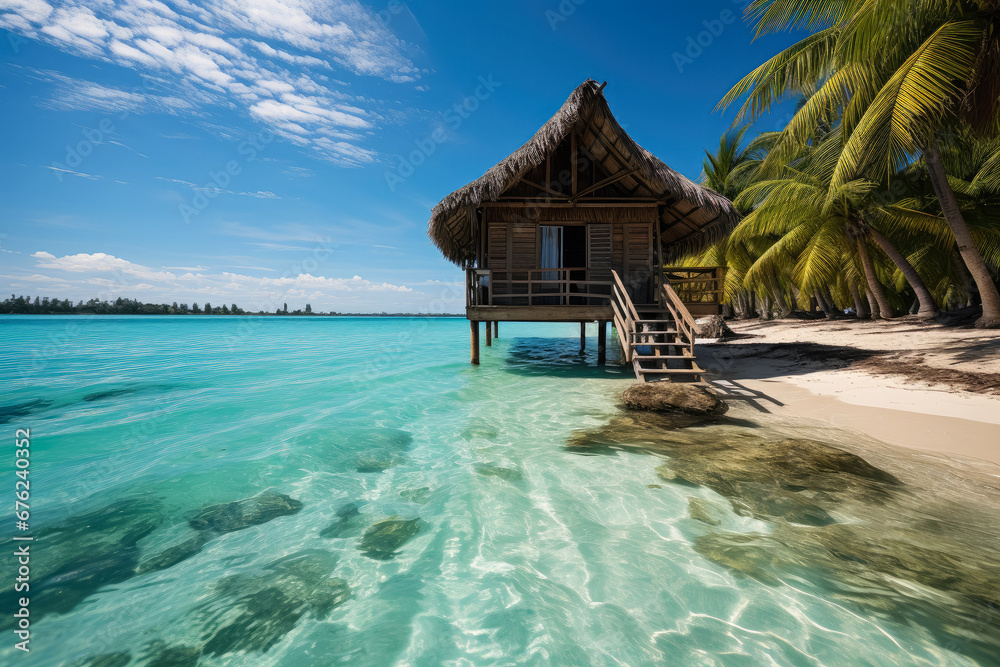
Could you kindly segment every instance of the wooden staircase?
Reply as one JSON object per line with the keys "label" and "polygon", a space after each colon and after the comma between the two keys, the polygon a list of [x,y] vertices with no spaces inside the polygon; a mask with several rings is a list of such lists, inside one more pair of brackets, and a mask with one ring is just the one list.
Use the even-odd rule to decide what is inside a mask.
{"label": "wooden staircase", "polygon": [[706,371],[697,365],[694,353],[694,319],[669,284],[662,280],[656,290],[658,302],[654,304],[633,304],[617,272],[612,271],[612,296],[611,303],[614,313],[614,325],[617,331],[625,363],[631,362],[637,379],[641,382],[659,381],[705,383],[704,376]]}

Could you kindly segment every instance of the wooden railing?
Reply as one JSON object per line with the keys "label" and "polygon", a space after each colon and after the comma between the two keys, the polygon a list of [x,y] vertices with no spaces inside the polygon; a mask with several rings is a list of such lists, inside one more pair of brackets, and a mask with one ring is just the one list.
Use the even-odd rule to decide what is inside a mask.
{"label": "wooden railing", "polygon": [[688,348],[688,354],[694,357],[695,329],[695,321],[685,304],[669,283],[662,281],[657,290],[657,301],[659,306],[670,313],[677,327],[677,336],[680,345]]}
{"label": "wooden railing", "polygon": [[573,278],[572,273],[590,275],[586,267],[568,268],[512,269],[508,270],[467,269],[467,304],[472,306],[485,305],[583,305],[606,304],[611,298],[611,281],[601,281]]}
{"label": "wooden railing", "polygon": [[720,305],[723,303],[726,267],[662,267],[662,273],[665,278],[662,284],[669,284],[683,304],[692,304]]}
{"label": "wooden railing", "polygon": [[639,316],[629,295],[617,272],[612,270],[611,306],[614,314],[614,326],[618,333],[625,362],[631,362],[633,334],[637,332]]}

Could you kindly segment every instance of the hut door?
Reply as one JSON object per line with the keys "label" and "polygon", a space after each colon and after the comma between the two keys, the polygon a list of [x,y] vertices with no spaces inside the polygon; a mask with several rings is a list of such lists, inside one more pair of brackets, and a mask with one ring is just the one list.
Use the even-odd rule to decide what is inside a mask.
{"label": "hut door", "polygon": [[632,299],[637,303],[647,303],[651,300],[652,256],[652,227],[648,224],[624,224],[624,281]]}

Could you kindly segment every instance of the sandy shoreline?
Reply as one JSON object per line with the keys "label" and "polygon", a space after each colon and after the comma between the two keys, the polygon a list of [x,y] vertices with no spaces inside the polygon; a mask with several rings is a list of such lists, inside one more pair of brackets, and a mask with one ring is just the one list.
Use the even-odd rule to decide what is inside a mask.
{"label": "sandy shoreline", "polygon": [[986,461],[1000,466],[1000,333],[920,323],[911,317],[891,322],[825,321],[782,320],[770,322],[754,321],[730,323],[738,338],[715,342],[708,340],[698,344],[697,353],[702,366],[712,371],[712,383],[731,401],[745,401],[756,409],[786,416],[801,417],[864,433],[885,443],[975,463]]}

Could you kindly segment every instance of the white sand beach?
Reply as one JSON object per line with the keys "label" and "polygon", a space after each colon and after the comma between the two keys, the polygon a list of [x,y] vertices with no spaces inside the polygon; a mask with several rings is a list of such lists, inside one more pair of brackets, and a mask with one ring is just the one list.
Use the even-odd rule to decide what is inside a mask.
{"label": "white sand beach", "polygon": [[986,461],[1000,465],[1000,338],[994,332],[924,323],[911,317],[892,321],[818,320],[743,321],[729,323],[737,337],[720,341],[706,340],[698,345],[698,356],[713,373],[712,382],[731,400],[749,400],[756,408],[779,414],[809,418],[861,432],[886,443],[939,454],[958,459]]}

